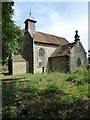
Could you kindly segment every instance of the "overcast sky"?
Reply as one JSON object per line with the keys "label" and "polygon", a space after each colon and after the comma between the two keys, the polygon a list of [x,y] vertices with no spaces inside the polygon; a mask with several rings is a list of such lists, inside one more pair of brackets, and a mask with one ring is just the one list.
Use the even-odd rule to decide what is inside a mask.
{"label": "overcast sky", "polygon": [[13,18],[17,25],[21,26],[21,28],[24,28],[24,21],[29,17],[29,13],[31,9],[32,15],[32,17],[36,20],[37,20],[36,26],[36,30],[39,31],[41,31],[47,33],[53,34],[61,37],[65,37],[69,42],[73,42],[74,40],[75,30],[78,30],[78,34],[80,35],[80,39],[86,51],[88,51],[88,2],[15,2],[14,8],[15,12],[15,16]]}

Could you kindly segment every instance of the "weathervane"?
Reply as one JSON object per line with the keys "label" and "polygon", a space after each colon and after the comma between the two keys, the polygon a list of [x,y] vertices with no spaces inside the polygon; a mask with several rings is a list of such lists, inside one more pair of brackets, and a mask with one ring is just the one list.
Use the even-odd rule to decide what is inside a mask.
{"label": "weathervane", "polygon": [[31,8],[30,10],[29,17],[31,17]]}

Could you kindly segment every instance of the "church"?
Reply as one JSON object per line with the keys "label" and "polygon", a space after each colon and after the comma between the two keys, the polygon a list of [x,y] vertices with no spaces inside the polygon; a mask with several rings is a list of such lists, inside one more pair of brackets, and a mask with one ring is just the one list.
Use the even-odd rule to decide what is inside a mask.
{"label": "church", "polygon": [[23,38],[21,47],[22,51],[22,58],[28,63],[26,66],[28,70],[26,71],[29,73],[35,73],[58,72],[74,72],[77,67],[81,66],[85,66],[87,63],[86,53],[84,48],[81,42],[78,33],[77,29],[75,32],[75,38],[73,43],[68,43],[70,42],[63,37],[61,37],[45,33],[37,31],[36,32],[35,25],[37,21],[31,16],[31,12],[29,18],[26,19],[25,24],[25,32]]}
{"label": "church", "polygon": [[36,30],[35,25],[37,21],[31,16],[31,12],[29,18],[26,19],[24,23],[25,23],[25,32],[22,40],[21,51],[21,55],[18,55],[12,56],[12,61],[10,69],[12,66],[11,73],[11,74],[15,74],[32,73],[32,74],[39,73],[50,73],[52,72],[71,73],[75,71],[77,67],[83,67],[87,65],[87,61],[86,52],[81,42],[80,41],[80,37],[77,30],[75,32],[74,41],[75,42],[71,43],[63,37],[61,37],[49,34],[50,33],[45,33],[37,31]]}

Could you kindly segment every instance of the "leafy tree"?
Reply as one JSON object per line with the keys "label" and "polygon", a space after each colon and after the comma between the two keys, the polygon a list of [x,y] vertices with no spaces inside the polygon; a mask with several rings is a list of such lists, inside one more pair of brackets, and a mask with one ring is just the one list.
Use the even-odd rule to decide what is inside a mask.
{"label": "leafy tree", "polygon": [[3,2],[2,5],[2,56],[3,64],[5,64],[7,60],[7,58],[11,53],[15,54],[19,54],[20,50],[20,42],[22,38],[23,32],[20,28],[20,27],[17,26],[12,19],[12,18],[14,14],[14,9],[12,7],[14,6],[14,2]]}
{"label": "leafy tree", "polygon": [[88,50],[88,62],[90,65],[90,50]]}
{"label": "leafy tree", "polygon": [[2,29],[2,14],[1,16],[2,12],[2,4],[0,0],[0,65],[1,65],[2,53],[2,44],[1,40],[2,38],[2,31],[1,33]]}

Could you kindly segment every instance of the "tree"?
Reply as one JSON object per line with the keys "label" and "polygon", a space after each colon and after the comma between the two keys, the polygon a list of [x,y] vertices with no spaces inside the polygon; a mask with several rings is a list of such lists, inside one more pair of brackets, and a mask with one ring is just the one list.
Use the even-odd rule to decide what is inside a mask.
{"label": "tree", "polygon": [[20,27],[16,25],[12,19],[12,18],[14,14],[14,9],[12,7],[14,4],[14,2],[3,2],[2,5],[2,56],[3,64],[5,64],[7,60],[7,58],[11,53],[15,54],[19,54],[20,50],[20,42],[22,38],[23,34],[23,32],[20,28]]}
{"label": "tree", "polygon": [[88,50],[88,64],[90,64],[90,50]]}
{"label": "tree", "polygon": [[1,65],[2,53],[2,40],[1,42],[2,36],[2,14],[1,16],[2,12],[2,8],[1,5],[2,7],[2,2],[0,0],[0,65]]}

